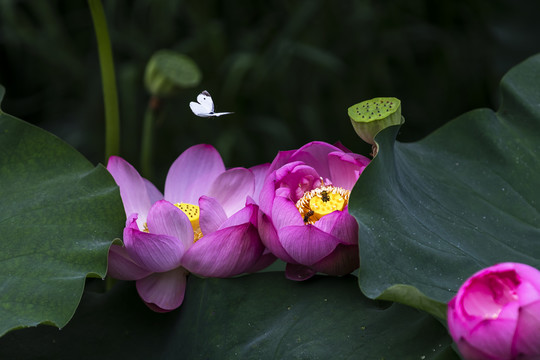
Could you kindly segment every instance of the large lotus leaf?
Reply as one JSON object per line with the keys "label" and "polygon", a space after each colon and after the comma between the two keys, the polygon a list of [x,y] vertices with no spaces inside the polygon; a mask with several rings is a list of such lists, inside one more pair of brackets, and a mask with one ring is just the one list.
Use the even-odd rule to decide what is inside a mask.
{"label": "large lotus leaf", "polygon": [[[540,54],[525,61],[510,71],[501,81],[502,104],[498,113],[487,109],[475,110],[457,118],[422,140],[414,143],[402,143],[395,140],[399,127],[391,127],[382,131],[375,139],[380,146],[378,154],[362,175],[353,190],[349,208],[360,224],[359,241],[361,264],[359,275],[359,284],[363,292],[370,298],[392,299],[421,308],[444,317],[444,305],[456,292],[465,279],[481,268],[505,261],[521,262],[540,268]],[[402,106],[406,118],[406,104]]]}
{"label": "large lotus leaf", "polygon": [[[124,214],[118,190],[112,178],[103,166],[95,167],[79,153],[55,136],[0,111],[0,271],[0,336],[11,329],[45,323],[63,327],[72,316],[81,298],[86,276],[90,274],[105,277],[108,249],[113,239],[121,234]],[[0,86],[0,101],[5,90]]]}
{"label": "large lotus leaf", "polygon": [[140,300],[132,283],[119,283],[110,291],[105,294],[87,292],[73,320],[61,331],[48,327],[29,328],[10,333],[0,340],[0,358],[31,359],[38,355],[44,358],[63,359],[131,358],[136,359],[410,359],[459,359],[451,347],[451,340],[443,326],[431,316],[402,304],[373,301],[361,295],[354,275],[341,278],[318,276],[305,283],[292,282],[285,279],[282,272],[256,274],[232,279],[211,279],[189,278],[185,300],[180,309],[166,314],[152,313]]}

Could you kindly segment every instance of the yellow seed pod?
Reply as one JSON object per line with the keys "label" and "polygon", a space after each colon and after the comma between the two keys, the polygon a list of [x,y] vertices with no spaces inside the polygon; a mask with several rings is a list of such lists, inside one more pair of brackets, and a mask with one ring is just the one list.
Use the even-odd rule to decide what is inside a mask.
{"label": "yellow seed pod", "polygon": [[329,214],[337,210],[342,211],[346,204],[346,200],[339,194],[330,192],[322,191],[320,195],[312,197],[309,202],[309,208],[314,212],[313,216],[315,219],[319,219],[324,216]]}
{"label": "yellow seed pod", "polygon": [[199,222],[200,210],[198,206],[186,203],[176,203],[174,205],[184,212],[188,217],[194,230],[197,230],[199,227]]}

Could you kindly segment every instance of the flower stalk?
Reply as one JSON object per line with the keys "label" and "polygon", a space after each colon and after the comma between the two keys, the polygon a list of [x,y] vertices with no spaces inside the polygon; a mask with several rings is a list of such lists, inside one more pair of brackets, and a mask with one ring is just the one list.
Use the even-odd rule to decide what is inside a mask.
{"label": "flower stalk", "polygon": [[161,101],[156,95],[152,95],[148,103],[144,116],[142,137],[140,158],[142,175],[146,178],[152,178],[154,170],[152,164],[153,164],[154,132],[155,126],[161,106]]}
{"label": "flower stalk", "polygon": [[101,72],[106,124],[105,127],[105,160],[107,161],[111,155],[118,155],[120,151],[120,126],[118,100],[114,67],[111,44],[107,24],[103,7],[101,0],[88,0],[97,41]]}

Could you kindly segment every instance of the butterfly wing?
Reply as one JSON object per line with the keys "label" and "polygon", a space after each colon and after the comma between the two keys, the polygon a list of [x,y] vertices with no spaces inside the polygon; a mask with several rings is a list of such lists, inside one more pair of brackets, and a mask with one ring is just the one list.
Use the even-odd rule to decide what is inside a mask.
{"label": "butterfly wing", "polygon": [[215,116],[217,117],[228,114],[232,114],[235,112],[222,112],[218,113],[213,113],[208,116]]}
{"label": "butterfly wing", "polygon": [[214,104],[212,98],[209,93],[206,90],[202,92],[197,96],[197,101],[205,108],[207,113],[213,113],[214,111]]}
{"label": "butterfly wing", "polygon": [[193,102],[193,101],[189,104],[191,109],[194,114],[200,117],[208,117],[212,116],[212,113],[209,113],[207,108],[200,104],[201,103]]}
{"label": "butterfly wing", "polygon": [[200,117],[217,117],[228,114],[232,114],[232,112],[226,112],[214,113],[214,104],[212,98],[209,93],[205,90],[200,93],[197,97],[197,102],[190,102],[190,108],[194,114]]}

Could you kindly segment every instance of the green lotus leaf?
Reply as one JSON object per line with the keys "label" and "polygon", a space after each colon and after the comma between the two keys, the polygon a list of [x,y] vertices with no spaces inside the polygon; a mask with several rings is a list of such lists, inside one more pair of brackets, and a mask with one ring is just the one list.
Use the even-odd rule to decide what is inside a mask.
{"label": "green lotus leaf", "polygon": [[[124,216],[122,204],[117,186],[103,166],[95,167],[79,153],[61,140],[47,132],[0,111],[0,197],[1,201],[0,226],[0,336],[12,329],[45,323],[61,327],[65,326],[74,313],[82,294],[87,275],[104,277],[106,272],[108,248],[115,237],[121,235]],[[5,90],[0,86],[0,102]]]}
{"label": "green lotus leaf", "polygon": [[440,317],[444,317],[444,304],[451,299],[463,282],[476,271],[499,262],[521,262],[540,268],[540,55],[536,55],[512,69],[501,81],[502,104],[498,112],[487,109],[474,110],[453,120],[421,141],[410,143],[395,141],[399,126],[393,126],[381,131],[375,139],[379,146],[379,153],[363,173],[352,192],[349,209],[359,222],[359,243],[361,264],[359,274],[359,284],[364,294],[371,298],[393,300],[423,309]]}
{"label": "green lotus leaf", "polygon": [[120,282],[110,291],[104,294],[87,292],[73,320],[61,331],[48,327],[31,328],[13,332],[0,339],[0,358],[31,359],[38,354],[44,358],[65,359],[128,358],[145,359],[382,359],[459,359],[451,346],[452,342],[445,329],[437,320],[427,314],[401,304],[369,300],[358,289],[356,277],[348,276],[342,278],[319,276],[302,283],[286,280],[282,272],[266,272],[230,279],[201,279],[193,276],[189,277],[185,300],[178,310],[165,314],[152,313],[139,299],[133,283]]}

